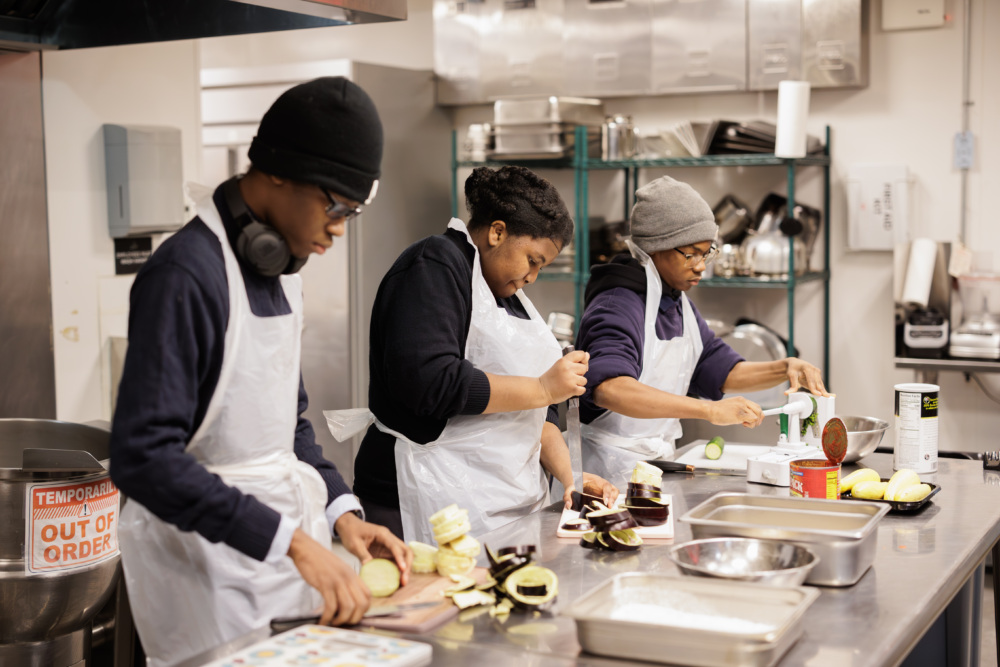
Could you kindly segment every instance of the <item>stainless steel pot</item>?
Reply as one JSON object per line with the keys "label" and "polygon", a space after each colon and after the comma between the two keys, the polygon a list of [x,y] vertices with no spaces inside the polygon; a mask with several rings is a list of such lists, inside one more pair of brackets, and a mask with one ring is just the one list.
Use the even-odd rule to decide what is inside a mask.
{"label": "stainless steel pot", "polygon": [[118,556],[88,566],[50,573],[27,575],[25,564],[25,497],[31,483],[96,479],[102,474],[71,469],[58,470],[58,456],[53,457],[47,471],[25,469],[22,464],[25,450],[43,449],[87,452],[101,462],[109,458],[108,431],[89,426],[57,421],[25,419],[0,419],[0,600],[4,601],[0,606],[0,665],[13,664],[28,667],[74,667],[87,664],[92,620],[109,598],[118,580],[120,569]]}
{"label": "stainless steel pot", "polygon": [[634,157],[636,153],[636,142],[635,131],[631,116],[618,116],[608,116],[602,127],[602,159],[608,161],[628,159]]}

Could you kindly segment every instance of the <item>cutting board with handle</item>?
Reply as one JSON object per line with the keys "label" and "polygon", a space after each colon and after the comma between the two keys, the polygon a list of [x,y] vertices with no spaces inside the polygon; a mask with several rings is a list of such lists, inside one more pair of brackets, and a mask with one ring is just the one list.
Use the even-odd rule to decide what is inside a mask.
{"label": "cutting board with handle", "polygon": [[[360,625],[406,633],[421,634],[434,629],[455,618],[459,610],[453,603],[451,599],[443,596],[443,592],[456,584],[450,578],[435,574],[419,574],[411,573],[407,585],[400,588],[390,596],[382,598],[373,598],[372,609],[384,605],[394,605],[441,600],[438,606],[412,610],[399,616],[365,618]],[[488,576],[488,569],[477,567],[468,575],[480,583],[485,582]]]}

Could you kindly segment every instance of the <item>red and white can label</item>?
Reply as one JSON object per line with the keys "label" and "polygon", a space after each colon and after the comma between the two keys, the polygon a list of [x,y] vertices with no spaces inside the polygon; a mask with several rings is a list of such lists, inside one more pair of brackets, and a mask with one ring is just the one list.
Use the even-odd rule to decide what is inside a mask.
{"label": "red and white can label", "polygon": [[839,494],[840,465],[824,459],[801,459],[789,462],[790,468],[790,492],[792,496],[808,498],[837,499]]}
{"label": "red and white can label", "polygon": [[120,493],[107,474],[84,480],[29,484],[26,488],[25,511],[26,522],[24,562],[27,575],[69,570],[89,566],[115,557],[119,552],[117,529],[119,514]]}

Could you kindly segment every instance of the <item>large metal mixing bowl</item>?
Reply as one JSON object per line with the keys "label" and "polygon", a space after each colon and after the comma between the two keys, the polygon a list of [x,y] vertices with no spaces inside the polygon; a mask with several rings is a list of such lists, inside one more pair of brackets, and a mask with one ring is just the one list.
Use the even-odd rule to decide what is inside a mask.
{"label": "large metal mixing bowl", "polygon": [[847,464],[854,463],[873,452],[881,441],[888,426],[886,421],[874,417],[852,416],[839,417],[845,424],[847,431],[848,447],[843,463]]}
{"label": "large metal mixing bowl", "polygon": [[776,586],[796,586],[803,583],[812,569],[818,564],[819,558],[808,548],[788,542],[750,538],[725,537],[695,540],[672,547],[667,554],[684,574],[746,581]]}
{"label": "large metal mixing bowl", "polygon": [[22,469],[23,450],[36,448],[87,451],[100,461],[109,458],[108,431],[90,426],[58,421],[23,419],[0,419],[0,600],[5,601],[0,607],[0,649],[7,645],[25,642],[46,642],[86,628],[89,633],[89,624],[111,595],[120,572],[119,556],[78,569],[27,576],[25,572],[24,554],[25,536],[25,492],[31,483],[93,478],[93,474],[27,471]]}

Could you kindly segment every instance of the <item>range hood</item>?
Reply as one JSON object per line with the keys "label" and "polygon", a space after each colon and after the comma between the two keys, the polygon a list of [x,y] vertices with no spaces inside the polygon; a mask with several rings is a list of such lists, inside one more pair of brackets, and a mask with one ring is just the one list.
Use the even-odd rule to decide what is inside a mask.
{"label": "range hood", "polygon": [[50,49],[68,49],[177,40],[407,19],[406,0],[0,0],[0,48],[23,51]]}

